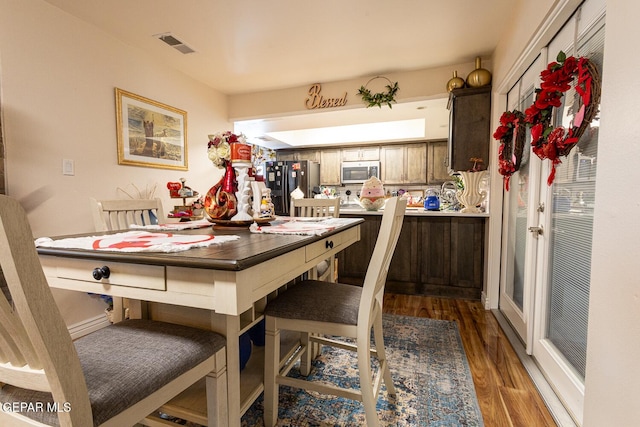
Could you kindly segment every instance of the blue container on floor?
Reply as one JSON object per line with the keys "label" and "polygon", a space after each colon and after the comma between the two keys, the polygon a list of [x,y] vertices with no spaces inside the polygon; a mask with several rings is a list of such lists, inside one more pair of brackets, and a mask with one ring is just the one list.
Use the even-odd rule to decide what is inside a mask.
{"label": "blue container on floor", "polygon": [[252,344],[251,339],[248,332],[243,333],[245,334],[240,335],[239,340],[240,365],[240,369],[243,370],[245,367],[251,355],[252,351]]}
{"label": "blue container on floor", "polygon": [[249,329],[248,333],[254,345],[261,347],[265,345],[265,319],[262,320]]}

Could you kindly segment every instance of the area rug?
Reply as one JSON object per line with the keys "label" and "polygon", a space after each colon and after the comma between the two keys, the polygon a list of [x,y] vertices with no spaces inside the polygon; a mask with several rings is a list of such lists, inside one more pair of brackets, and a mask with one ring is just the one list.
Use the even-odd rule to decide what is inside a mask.
{"label": "area rug", "polygon": [[[396,400],[389,398],[383,385],[377,404],[381,426],[484,426],[469,367],[456,322],[385,314],[383,318],[387,355],[397,395]],[[360,402],[320,394],[280,385],[278,426],[365,426],[364,409]],[[312,377],[344,386],[358,388],[357,365],[355,355],[349,351],[323,346],[323,352],[313,363]],[[263,401],[261,396],[248,410],[242,418],[242,427],[263,426]],[[294,366],[289,376],[300,376],[299,370]]]}

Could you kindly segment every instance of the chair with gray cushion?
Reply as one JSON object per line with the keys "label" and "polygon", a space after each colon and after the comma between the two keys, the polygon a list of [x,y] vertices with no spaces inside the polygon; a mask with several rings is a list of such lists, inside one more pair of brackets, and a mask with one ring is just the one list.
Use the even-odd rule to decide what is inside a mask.
{"label": "chair with gray cushion", "polygon": [[[386,204],[379,233],[365,278],[363,287],[315,280],[303,281],[288,288],[267,304],[265,309],[266,325],[264,413],[264,420],[267,427],[273,426],[277,423],[279,384],[362,401],[364,406],[367,426],[379,426],[376,408],[376,402],[383,379],[389,396],[396,395],[385,353],[382,326],[382,308],[385,284],[388,270],[402,226],[407,199],[390,198]],[[286,376],[294,362],[299,358],[306,357],[310,351],[309,341],[347,349],[357,353],[360,386],[359,390],[344,389],[335,385]],[[280,363],[280,334],[282,330],[302,332],[302,347],[296,358]],[[377,359],[379,367],[374,379],[371,367],[371,356]],[[352,343],[341,341],[338,337],[356,339]],[[374,343],[371,342],[371,328],[374,332]]]}
{"label": "chair with gray cushion", "polygon": [[0,410],[0,425],[127,426],[136,424],[187,388],[205,378],[209,419],[209,426],[224,426],[228,424],[227,413],[225,339],[214,332],[168,323],[145,320],[129,320],[98,330],[73,342],[54,300],[38,258],[31,230],[24,211],[16,201],[6,196],[0,196],[0,266],[11,295],[11,303],[0,293],[0,401],[5,409]]}
{"label": "chair with gray cushion", "polygon": [[91,209],[96,231],[103,231],[124,230],[129,229],[131,225],[148,225],[160,223],[165,219],[163,207],[160,198],[148,199],[128,199],[98,200],[94,198],[90,198]]}
{"label": "chair with gray cushion", "polygon": [[[291,198],[290,212],[292,217],[331,217],[338,218],[340,211],[340,198],[326,199],[307,198],[297,199]],[[336,281],[336,276],[335,272],[336,268],[335,257],[331,257],[319,263],[311,272],[311,279]]]}
{"label": "chair with gray cushion", "polygon": [[[121,230],[125,230],[129,229],[131,225],[148,225],[157,224],[165,218],[162,203],[159,198],[147,199],[126,199],[98,200],[94,198],[90,198],[90,206],[94,223],[95,231],[100,232]],[[130,308],[135,307],[134,311],[141,311],[141,306],[139,301],[132,301],[117,297],[113,297],[113,310],[112,321],[117,322],[126,317],[125,312]]]}

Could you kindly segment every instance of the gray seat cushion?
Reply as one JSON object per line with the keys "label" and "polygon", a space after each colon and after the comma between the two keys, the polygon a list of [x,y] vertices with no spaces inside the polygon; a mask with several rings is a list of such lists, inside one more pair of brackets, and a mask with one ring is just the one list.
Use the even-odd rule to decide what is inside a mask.
{"label": "gray seat cushion", "polygon": [[[99,330],[77,340],[75,344],[85,377],[93,413],[94,425],[99,425],[142,399],[208,358],[224,347],[225,338],[214,332],[168,323],[145,320],[127,320]],[[33,401],[46,402],[52,402],[51,394],[21,389],[7,385],[0,390],[0,401]],[[58,425],[57,413],[44,411],[24,413],[32,418],[47,424]]]}
{"label": "gray seat cushion", "polygon": [[362,288],[357,286],[313,280],[306,280],[289,288],[268,304],[265,309],[265,315],[282,318],[307,320],[345,324],[356,325]]}

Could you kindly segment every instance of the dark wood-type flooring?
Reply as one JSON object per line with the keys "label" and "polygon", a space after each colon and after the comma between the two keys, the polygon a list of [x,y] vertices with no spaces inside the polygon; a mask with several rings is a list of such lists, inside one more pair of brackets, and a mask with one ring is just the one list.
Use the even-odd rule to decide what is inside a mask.
{"label": "dark wood-type flooring", "polygon": [[458,322],[461,336],[472,374],[478,400],[486,427],[498,427],[507,426],[520,427],[557,426],[510,343],[492,313],[484,309],[480,301],[409,295],[385,294],[384,312],[388,313],[454,321]]}

